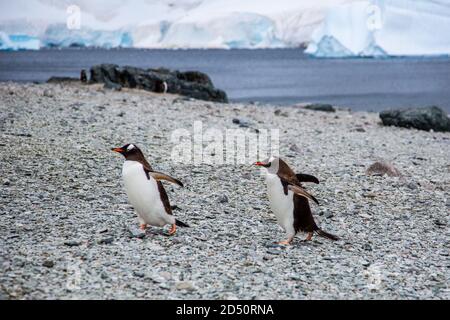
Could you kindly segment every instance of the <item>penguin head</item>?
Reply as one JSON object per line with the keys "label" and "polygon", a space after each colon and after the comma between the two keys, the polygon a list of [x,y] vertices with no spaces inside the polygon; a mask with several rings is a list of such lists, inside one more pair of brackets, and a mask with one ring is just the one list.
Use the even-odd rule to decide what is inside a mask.
{"label": "penguin head", "polygon": [[129,157],[138,155],[142,155],[142,151],[134,144],[127,144],[123,146],[118,148],[112,148],[111,150],[118,153],[122,154],[125,158],[129,158]]}
{"label": "penguin head", "polygon": [[280,167],[280,162],[284,161],[277,157],[271,156],[270,158],[263,161],[259,161],[254,163],[254,165],[262,167],[266,169],[268,173],[277,174]]}

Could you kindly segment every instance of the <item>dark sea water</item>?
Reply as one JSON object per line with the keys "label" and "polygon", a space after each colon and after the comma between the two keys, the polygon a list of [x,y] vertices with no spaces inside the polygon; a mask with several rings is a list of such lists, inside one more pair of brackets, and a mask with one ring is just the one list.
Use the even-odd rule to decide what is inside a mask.
{"label": "dark sea water", "polygon": [[38,51],[0,52],[0,81],[45,81],[52,76],[69,76],[78,77],[81,69],[87,69],[94,64],[105,63],[112,63],[142,67],[164,67],[183,70],[197,70],[205,72],[210,76],[217,87],[225,90],[232,101],[254,101],[286,105],[299,102],[315,102],[330,103],[356,110],[377,111],[392,107],[400,107],[437,105],[450,112],[450,58],[398,58],[376,59],[317,59],[306,56],[298,49],[224,50],[156,50],[122,49],[105,50],[101,49],[47,49]]}

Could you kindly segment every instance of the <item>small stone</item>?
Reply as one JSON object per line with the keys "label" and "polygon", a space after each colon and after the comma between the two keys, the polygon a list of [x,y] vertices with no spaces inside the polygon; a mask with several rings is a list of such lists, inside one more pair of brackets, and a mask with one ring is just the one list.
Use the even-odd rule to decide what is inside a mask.
{"label": "small stone", "polygon": [[49,268],[53,268],[54,266],[54,262],[51,260],[46,260],[43,262],[43,266]]}
{"label": "small stone", "polygon": [[250,124],[248,120],[236,118],[233,118],[232,121],[234,124],[238,124],[240,126],[238,127],[242,127],[246,128],[249,127]]}
{"label": "small stone", "polygon": [[368,262],[368,261],[363,259],[361,262],[361,266],[362,265],[366,267],[370,266],[370,262]]}
{"label": "small stone", "polygon": [[106,272],[102,272],[100,275],[101,279],[105,280],[109,278],[108,274]]}
{"label": "small stone", "polygon": [[363,196],[367,198],[375,198],[377,195],[375,193],[371,192],[366,192],[368,193],[364,193]]}
{"label": "small stone", "polygon": [[289,149],[291,151],[299,153],[301,152],[301,150],[296,144],[292,144]]}
{"label": "small stone", "polygon": [[3,185],[8,186],[9,186],[11,182],[9,181],[11,180],[5,179],[3,181]]}
{"label": "small stone", "polygon": [[133,275],[137,277],[142,278],[145,276],[145,273],[138,271],[133,271]]}
{"label": "small stone", "polygon": [[162,271],[164,272],[160,272],[159,275],[167,281],[169,281],[172,277],[172,276],[170,272]]}
{"label": "small stone", "polygon": [[104,237],[100,239],[96,242],[99,244],[110,244],[112,243],[114,239],[111,237]]}
{"label": "small stone", "polygon": [[372,251],[372,247],[368,244],[363,244],[362,248],[367,251]]}
{"label": "small stone", "polygon": [[269,254],[275,255],[279,255],[281,252],[281,250],[279,249],[268,249],[267,252]]}
{"label": "small stone", "polygon": [[325,211],[323,214],[324,217],[328,219],[333,217],[334,216],[332,212],[328,211]]}
{"label": "small stone", "polygon": [[50,90],[46,89],[45,91],[44,89],[43,96],[51,98],[54,96],[53,92]]}
{"label": "small stone", "polygon": [[138,228],[132,227],[128,228],[128,230],[131,238],[137,238],[141,239],[145,237],[145,231],[142,230]]}
{"label": "small stone", "polygon": [[288,117],[290,115],[286,112],[283,112],[279,109],[278,109],[274,111],[274,113],[277,117],[278,116]]}
{"label": "small stone", "polygon": [[64,241],[64,245],[71,247],[78,246],[82,244],[82,242],[78,240],[66,240],[68,241]]}
{"label": "small stone", "polygon": [[164,283],[165,281],[165,279],[160,275],[149,275],[148,277],[153,283],[157,284]]}
{"label": "small stone", "polygon": [[417,183],[413,182],[408,182],[410,183],[406,183],[408,184],[406,185],[409,189],[414,190],[418,189],[418,187]]}
{"label": "small stone", "polygon": [[225,195],[220,195],[218,198],[218,202],[221,203],[228,203],[229,200],[227,196]]}
{"label": "small stone", "polygon": [[177,290],[195,291],[196,289],[196,288],[192,282],[188,281],[181,281],[175,284],[177,285],[175,286]]}

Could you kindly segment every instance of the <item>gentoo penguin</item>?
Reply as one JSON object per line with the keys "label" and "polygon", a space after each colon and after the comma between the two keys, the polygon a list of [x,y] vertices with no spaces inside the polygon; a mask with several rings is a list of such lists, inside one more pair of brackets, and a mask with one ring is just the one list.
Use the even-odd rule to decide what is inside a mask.
{"label": "gentoo penguin", "polygon": [[168,87],[168,85],[166,81],[158,80],[156,80],[155,85],[155,92],[160,93],[167,93]]}
{"label": "gentoo penguin", "polygon": [[307,182],[320,183],[316,177],[305,174],[295,174],[285,161],[277,157],[271,157],[268,161],[262,162],[256,162],[255,165],[264,167],[266,172],[266,179],[270,206],[276,217],[279,225],[287,232],[288,239],[278,243],[286,245],[291,243],[295,235],[299,232],[306,232],[307,234],[305,241],[311,240],[314,232],[323,237],[333,240],[337,240],[339,238],[322,230],[316,225],[309,204],[310,199],[318,204],[317,199],[306,191],[301,184],[301,182]]}
{"label": "gentoo penguin", "polygon": [[82,69],[80,73],[80,81],[83,83],[87,83],[87,77],[86,70],[84,69]]}
{"label": "gentoo penguin", "polygon": [[154,171],[145,158],[141,150],[135,144],[127,144],[119,148],[112,148],[112,150],[121,154],[125,157],[125,161],[123,165],[122,175],[127,195],[131,204],[137,213],[141,229],[145,230],[147,225],[158,226],[162,227],[167,224],[171,224],[169,235],[175,234],[176,230],[176,226],[188,227],[188,225],[174,218],[167,194],[160,180],[165,180],[183,187],[183,184],[178,180],[160,172]]}

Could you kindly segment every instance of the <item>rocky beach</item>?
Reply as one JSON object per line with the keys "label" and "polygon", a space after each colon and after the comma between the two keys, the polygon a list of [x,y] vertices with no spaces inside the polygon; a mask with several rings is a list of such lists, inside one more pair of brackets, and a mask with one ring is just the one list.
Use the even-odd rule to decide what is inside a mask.
{"label": "rocky beach", "polygon": [[[299,106],[266,105],[202,101],[167,93],[156,93],[124,87],[119,90],[107,90],[101,84],[86,85],[78,83],[22,84],[9,82],[0,84],[0,242],[0,299],[450,299],[449,281],[450,133],[383,126],[378,113],[356,112],[343,108],[328,112],[306,109]],[[203,125],[221,130],[240,128],[254,131],[275,128],[280,129],[280,156],[299,172],[313,174],[319,178],[321,184],[308,186],[308,190],[320,201],[320,206],[312,205],[313,213],[320,227],[342,238],[337,243],[315,236],[311,242],[301,242],[303,235],[298,235],[291,247],[272,244],[285,237],[268,205],[265,182],[258,169],[250,165],[174,163],[171,159],[172,144],[170,138],[173,131],[182,128],[191,131],[195,121],[202,121]],[[183,182],[184,188],[165,184],[176,217],[189,224],[191,228],[179,228],[175,236],[167,236],[167,228],[150,228],[145,234],[139,231],[137,218],[127,200],[121,179],[122,158],[109,149],[130,142],[136,143],[156,170],[167,173]],[[385,161],[396,168],[393,175],[367,174],[367,169],[376,161]]]}

